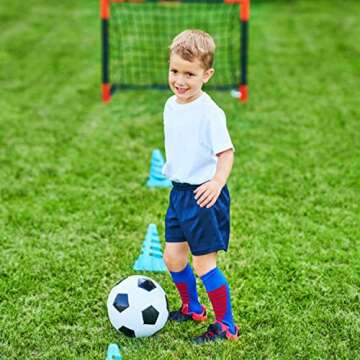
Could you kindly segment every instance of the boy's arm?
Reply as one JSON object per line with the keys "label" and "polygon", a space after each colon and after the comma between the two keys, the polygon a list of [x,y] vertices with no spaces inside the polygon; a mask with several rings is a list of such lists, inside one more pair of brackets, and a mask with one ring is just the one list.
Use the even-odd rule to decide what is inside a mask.
{"label": "boy's arm", "polygon": [[218,158],[216,172],[213,178],[209,181],[205,183],[200,186],[194,191],[197,202],[200,207],[205,207],[209,208],[214,205],[217,199],[220,194],[222,189],[225,185],[230,174],[232,168],[234,155],[233,153],[233,149],[229,149],[217,154]]}

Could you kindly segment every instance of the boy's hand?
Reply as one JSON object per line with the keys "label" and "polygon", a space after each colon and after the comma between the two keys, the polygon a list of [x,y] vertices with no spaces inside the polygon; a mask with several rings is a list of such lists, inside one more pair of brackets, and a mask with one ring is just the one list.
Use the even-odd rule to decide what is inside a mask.
{"label": "boy's hand", "polygon": [[218,182],[214,180],[211,180],[203,184],[194,190],[195,196],[195,200],[197,200],[197,204],[201,207],[205,207],[208,208],[212,207],[215,203],[221,192],[222,188],[222,187]]}

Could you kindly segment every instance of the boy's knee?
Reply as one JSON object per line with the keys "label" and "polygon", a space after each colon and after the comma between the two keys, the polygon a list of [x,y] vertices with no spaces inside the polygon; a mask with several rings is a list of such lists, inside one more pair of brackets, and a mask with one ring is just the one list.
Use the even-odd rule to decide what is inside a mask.
{"label": "boy's knee", "polygon": [[165,263],[168,267],[171,266],[175,259],[174,258],[171,254],[170,252],[165,249],[163,258]]}
{"label": "boy's knee", "polygon": [[188,259],[187,254],[180,252],[177,253],[166,248],[165,247],[164,257],[164,261],[169,271],[173,271],[176,272],[180,271],[184,269],[188,261]]}

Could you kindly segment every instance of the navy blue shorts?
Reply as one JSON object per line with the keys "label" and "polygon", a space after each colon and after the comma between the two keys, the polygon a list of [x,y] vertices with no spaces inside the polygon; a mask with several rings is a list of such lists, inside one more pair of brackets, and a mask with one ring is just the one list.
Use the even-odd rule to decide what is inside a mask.
{"label": "navy blue shorts", "polygon": [[194,190],[200,185],[194,185],[178,183],[173,183],[173,188],[170,194],[169,205],[165,220],[165,232],[166,242],[172,243],[183,242],[187,241],[192,254],[196,256],[202,255],[222,250],[227,251],[229,242],[230,224],[230,196],[226,184],[223,188],[215,204],[209,208],[199,206],[194,197]]}

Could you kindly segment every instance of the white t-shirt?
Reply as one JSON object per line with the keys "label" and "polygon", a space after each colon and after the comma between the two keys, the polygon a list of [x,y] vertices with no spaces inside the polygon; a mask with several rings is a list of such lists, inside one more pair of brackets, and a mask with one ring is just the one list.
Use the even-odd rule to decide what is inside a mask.
{"label": "white t-shirt", "polygon": [[169,98],[165,104],[164,113],[164,126],[165,140],[166,162],[163,169],[164,175],[173,181],[177,182],[193,184],[201,184],[211,179],[214,175],[216,171],[217,159],[216,154],[229,149],[234,148],[226,126],[226,118],[224,113],[211,98],[209,95],[203,92],[202,95],[190,103],[182,104],[177,103],[175,95]]}

